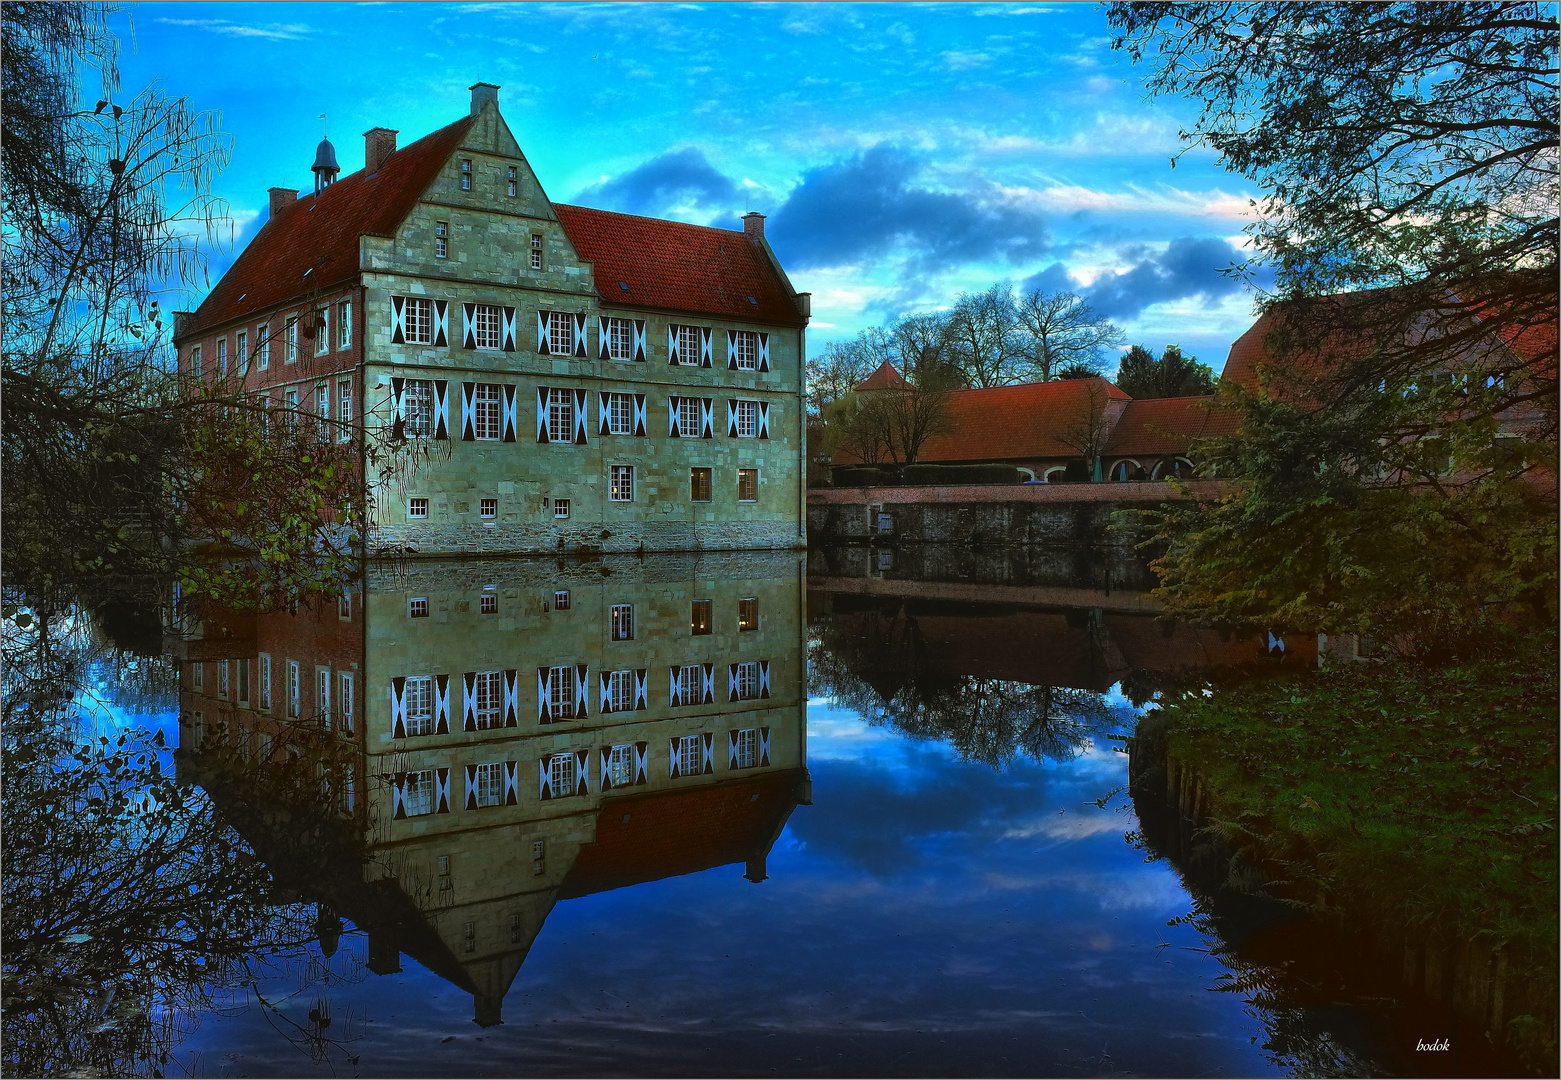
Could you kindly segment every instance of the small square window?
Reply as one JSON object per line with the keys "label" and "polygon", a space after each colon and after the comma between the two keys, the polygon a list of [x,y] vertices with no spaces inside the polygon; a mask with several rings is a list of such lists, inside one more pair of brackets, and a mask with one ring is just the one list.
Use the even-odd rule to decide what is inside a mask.
{"label": "small square window", "polygon": [[691,489],[691,499],[695,502],[708,502],[712,500],[712,469],[708,467],[694,467],[690,469]]}
{"label": "small square window", "polygon": [[570,499],[553,499],[553,516],[557,519],[566,519],[570,517]]}
{"label": "small square window", "polygon": [[757,502],[758,469],[738,469],[738,502]]}
{"label": "small square window", "polygon": [[498,598],[496,593],[485,593],[480,597],[480,614],[492,614],[497,612],[498,608]]}
{"label": "small square window", "polygon": [[480,500],[480,517],[489,519],[496,518],[497,514],[497,498],[484,498]]}
{"label": "small square window", "polygon": [[428,518],[429,500],[425,497],[411,497],[409,501],[408,516],[412,518]]}
{"label": "small square window", "polygon": [[437,222],[435,229],[435,253],[437,258],[443,259],[448,257],[448,224],[444,222]]}
{"label": "small square window", "polygon": [[712,601],[708,599],[700,599],[692,601],[691,618],[691,634],[696,636],[701,635],[708,635],[713,632],[712,615]]}
{"label": "small square window", "polygon": [[460,184],[461,190],[466,191],[472,190],[472,161],[469,159],[462,159],[460,166],[460,173],[461,177]]}
{"label": "small square window", "polygon": [[427,618],[429,613],[428,604],[428,600],[425,596],[416,598],[410,598],[408,602],[408,615],[412,618]]}
{"label": "small square window", "polygon": [[751,597],[739,599],[739,632],[745,632],[758,630],[757,598]]}
{"label": "small square window", "polygon": [[570,607],[570,592],[567,590],[557,590],[554,595],[554,608],[557,610],[568,610]]}
{"label": "small square window", "polygon": [[626,604],[612,605],[610,612],[610,638],[614,641],[633,640],[633,612],[632,605]]}

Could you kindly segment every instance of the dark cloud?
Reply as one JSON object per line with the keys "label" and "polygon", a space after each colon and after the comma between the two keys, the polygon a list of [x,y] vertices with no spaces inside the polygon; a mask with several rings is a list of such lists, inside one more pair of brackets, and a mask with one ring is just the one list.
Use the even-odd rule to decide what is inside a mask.
{"label": "dark cloud", "polygon": [[913,253],[912,273],[924,273],[935,267],[1001,257],[1015,263],[1037,258],[1046,248],[1044,223],[1037,212],[1015,207],[996,194],[995,188],[961,193],[937,192],[914,184],[923,162],[895,146],[885,144],[809,171],[772,217],[765,231],[784,264],[801,268],[847,264],[878,256],[902,245]]}
{"label": "dark cloud", "polygon": [[1056,262],[1027,278],[1019,285],[1018,292],[1022,295],[1037,290],[1047,293],[1070,292],[1079,293],[1083,290],[1081,284],[1072,277],[1063,263]]}
{"label": "dark cloud", "polygon": [[1132,317],[1153,303],[1199,297],[1211,302],[1246,288],[1240,278],[1221,274],[1219,270],[1245,262],[1244,254],[1224,239],[1185,237],[1172,240],[1165,253],[1144,257],[1127,272],[1098,279],[1084,294],[1098,312],[1110,317]]}
{"label": "dark cloud", "polygon": [[[715,211],[721,219],[735,219],[741,199],[737,185],[711,165],[699,148],[689,147],[652,158],[626,174],[586,188],[575,195],[574,202],[627,213],[663,216],[672,206],[691,204]],[[732,228],[729,222],[722,220],[720,224]]]}

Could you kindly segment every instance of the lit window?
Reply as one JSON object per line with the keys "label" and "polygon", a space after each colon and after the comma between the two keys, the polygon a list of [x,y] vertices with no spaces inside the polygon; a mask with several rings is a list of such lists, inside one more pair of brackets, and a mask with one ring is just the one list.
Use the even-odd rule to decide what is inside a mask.
{"label": "lit window", "polygon": [[284,335],[284,358],[286,363],[295,363],[298,358],[298,329],[296,317],[290,317],[285,320]]}
{"label": "lit window", "polygon": [[611,672],[608,677],[608,697],[610,710],[615,712],[632,710],[634,706],[634,673],[631,669]]}
{"label": "lit window", "polygon": [[502,726],[503,688],[502,672],[498,671],[476,672],[474,683],[474,714],[477,728],[485,730]]}
{"label": "lit window", "polygon": [[739,632],[745,632],[758,630],[758,603],[756,597],[740,598],[738,602],[739,612]]}
{"label": "lit window", "polygon": [[677,401],[677,424],[679,436],[687,438],[696,438],[700,436],[701,430],[701,398],[679,397]]}
{"label": "lit window", "polygon": [[570,592],[567,590],[557,590],[554,595],[554,607],[558,610],[568,610],[570,607]]}
{"label": "lit window", "polygon": [[575,668],[571,666],[556,666],[550,668],[548,677],[549,699],[549,716],[553,719],[572,719],[575,714]]}
{"label": "lit window", "polygon": [[469,159],[462,159],[460,166],[460,184],[461,190],[466,191],[472,190],[472,161]]}
{"label": "lit window", "polygon": [[615,502],[632,502],[634,497],[634,467],[626,465],[612,465],[610,469],[610,479],[609,500]]}
{"label": "lit window", "polygon": [[675,744],[675,767],[679,776],[696,775],[702,772],[701,761],[702,739],[699,734],[680,737]]}
{"label": "lit window", "polygon": [[429,609],[427,597],[420,597],[418,598],[410,598],[408,602],[408,613],[410,618],[424,618],[428,617]]}
{"label": "lit window", "polygon": [[612,747],[608,757],[608,771],[611,784],[615,787],[632,785],[634,780],[634,747],[629,744],[620,744]]}
{"label": "lit window", "polygon": [[474,306],[473,319],[473,335],[475,347],[479,349],[499,350],[502,346],[502,310],[496,305],[478,304]]}
{"label": "lit window", "polygon": [[569,312],[551,311],[548,315],[549,350],[552,354],[568,356],[575,351],[574,318]]}
{"label": "lit window", "polygon": [[434,303],[430,299],[408,298],[404,302],[405,332],[405,341],[410,344],[433,344]]}
{"label": "lit window", "polygon": [[502,436],[502,409],[500,387],[494,384],[476,384],[473,394],[473,421],[475,438],[479,441],[498,441]]}
{"label": "lit window", "polygon": [[314,334],[316,355],[326,354],[330,349],[329,318],[329,308],[321,308],[315,314]]}
{"label": "lit window", "polygon": [[685,366],[698,366],[701,360],[700,339],[699,327],[694,326],[678,325],[676,335],[679,364]]}
{"label": "lit window", "polygon": [[738,469],[738,502],[757,502],[758,469]]}
{"label": "lit window", "polygon": [[627,361],[633,359],[633,327],[630,320],[621,318],[608,318],[606,322],[607,354],[609,359]]}
{"label": "lit window", "polygon": [[708,599],[697,599],[692,602],[691,619],[691,634],[696,635],[707,635],[713,633],[712,612],[712,601]]}
{"label": "lit window", "polygon": [[531,239],[530,265],[533,270],[540,270],[544,269],[543,256],[543,240],[541,234],[532,234]]}
{"label": "lit window", "polygon": [[629,393],[615,393],[608,394],[608,432],[614,435],[633,435],[634,398]]}
{"label": "lit window", "polygon": [[485,498],[480,500],[480,517],[485,518],[496,518],[497,514],[497,498]]}
{"label": "lit window", "polygon": [[574,437],[574,395],[572,389],[550,388],[548,397],[547,410],[548,434],[550,441],[568,443],[572,442]]}
{"label": "lit window", "polygon": [[751,331],[740,331],[735,334],[733,341],[735,365],[738,370],[752,371],[757,369],[758,351],[758,335]]}
{"label": "lit window", "polygon": [[518,193],[518,177],[517,168],[512,166],[507,168],[507,195],[514,198]]}
{"label": "lit window", "polygon": [[758,697],[758,664],[752,661],[737,664],[734,690],[738,700],[749,700]]}
{"label": "lit window", "polygon": [[712,500],[712,469],[707,467],[693,467],[690,471],[691,489],[691,500],[697,502],[708,502]]}
{"label": "lit window", "polygon": [[498,607],[498,598],[496,593],[486,592],[480,597],[480,614],[490,614],[497,613]]}
{"label": "lit window", "polygon": [[436,222],[435,231],[435,250],[436,258],[444,259],[448,257],[448,224],[444,222]]}
{"label": "lit window", "polygon": [[735,732],[735,768],[753,768],[759,763],[758,746],[758,737],[759,733],[757,729],[745,729]]}
{"label": "lit window", "polygon": [[349,348],[352,341],[352,301],[342,301],[337,305],[338,313],[338,327],[337,348]]}
{"label": "lit window", "polygon": [[755,438],[758,434],[758,403],[750,400],[739,400],[734,402],[734,414],[737,436],[741,438]]}
{"label": "lit window", "polygon": [[633,640],[633,624],[632,605],[622,604],[612,606],[610,610],[610,639],[614,641]]}
{"label": "lit window", "polygon": [[571,752],[552,755],[548,762],[548,774],[551,789],[554,797],[568,796],[574,793],[576,778],[576,758]]}
{"label": "lit window", "polygon": [[570,499],[553,499],[553,516],[557,519],[567,519],[570,515]]}
{"label": "lit window", "polygon": [[429,500],[425,497],[411,497],[409,501],[408,516],[412,518],[427,518],[429,510]]}
{"label": "lit window", "polygon": [[349,733],[353,730],[355,705],[354,684],[354,677],[352,673],[344,672],[339,674],[339,709],[342,731]]}
{"label": "lit window", "polygon": [[479,808],[503,805],[503,791],[504,769],[503,763],[483,763],[476,767],[475,803]]}
{"label": "lit window", "polygon": [[403,800],[404,810],[407,816],[421,816],[433,813],[435,808],[435,774],[431,769],[407,773],[404,781],[403,792]]}
{"label": "lit window", "polygon": [[404,388],[402,402],[403,434],[408,437],[429,437],[434,428],[433,386],[431,380],[408,380]]}
{"label": "lit window", "polygon": [[434,679],[432,675],[407,677],[404,688],[406,715],[406,733],[410,736],[432,734],[434,726]]}

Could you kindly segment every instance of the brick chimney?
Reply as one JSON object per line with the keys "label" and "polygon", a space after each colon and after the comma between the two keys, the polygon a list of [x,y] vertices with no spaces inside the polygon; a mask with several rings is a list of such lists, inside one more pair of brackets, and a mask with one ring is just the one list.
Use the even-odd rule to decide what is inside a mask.
{"label": "brick chimney", "polygon": [[284,209],[296,201],[298,196],[298,189],[291,189],[279,187],[268,188],[269,202],[269,215],[273,220]]}
{"label": "brick chimney", "polygon": [[377,127],[364,132],[365,144],[365,172],[370,175],[377,173],[386,160],[397,150],[397,130]]}
{"label": "brick chimney", "polygon": [[499,86],[480,82],[470,87],[471,95],[470,113],[475,116],[480,112],[483,106],[490,101],[497,105]]}
{"label": "brick chimney", "polygon": [[742,220],[745,234],[751,239],[760,240],[764,239],[764,228],[765,216],[756,212],[749,212],[743,216]]}

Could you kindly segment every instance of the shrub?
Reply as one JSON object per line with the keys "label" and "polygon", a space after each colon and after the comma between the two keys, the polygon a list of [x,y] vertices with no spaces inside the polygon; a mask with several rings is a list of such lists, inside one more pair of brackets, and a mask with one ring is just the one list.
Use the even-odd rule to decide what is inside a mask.
{"label": "shrub", "polygon": [[912,486],[955,485],[970,484],[1017,484],[1021,478],[1018,467],[1004,464],[988,463],[964,465],[915,464],[907,466],[903,472],[903,483]]}

